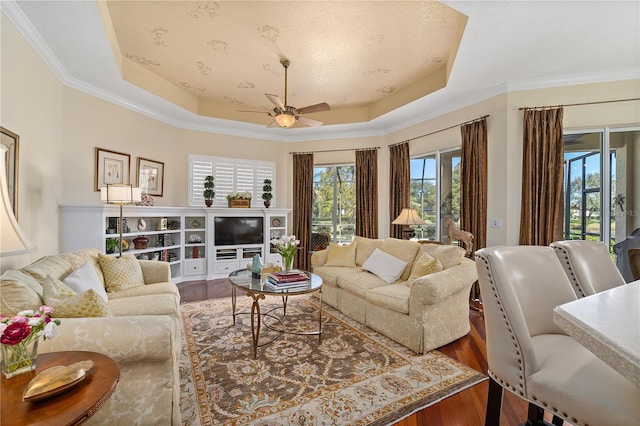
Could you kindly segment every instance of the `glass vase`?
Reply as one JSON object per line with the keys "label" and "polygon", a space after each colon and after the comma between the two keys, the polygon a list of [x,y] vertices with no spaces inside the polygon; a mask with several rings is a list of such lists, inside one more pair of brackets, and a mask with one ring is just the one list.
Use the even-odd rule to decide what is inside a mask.
{"label": "glass vase", "polygon": [[36,366],[37,349],[39,339],[35,338],[28,341],[24,341],[14,345],[10,345],[0,344],[0,349],[2,357],[1,366],[2,372],[6,378],[11,378],[15,376],[35,370]]}
{"label": "glass vase", "polygon": [[289,256],[282,256],[283,258],[283,269],[284,271],[288,271],[293,269],[293,265],[294,257],[293,255]]}

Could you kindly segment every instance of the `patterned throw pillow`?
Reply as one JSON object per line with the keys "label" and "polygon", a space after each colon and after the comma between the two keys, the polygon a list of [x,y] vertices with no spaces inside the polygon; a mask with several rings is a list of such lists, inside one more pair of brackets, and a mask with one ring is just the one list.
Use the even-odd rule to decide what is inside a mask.
{"label": "patterned throw pillow", "polygon": [[327,260],[324,266],[356,267],[355,259],[356,255],[356,244],[352,243],[348,245],[344,246],[339,245],[334,243],[329,243],[329,246],[327,256]]}
{"label": "patterned throw pillow", "polygon": [[106,292],[115,292],[144,285],[144,280],[141,267],[138,261],[133,254],[128,254],[118,258],[111,256],[99,254],[98,260],[104,276]]}
{"label": "patterned throw pillow", "polygon": [[80,294],[77,294],[62,282],[47,275],[43,284],[43,296],[45,304],[54,308],[52,317],[57,318],[73,318],[102,317],[109,316],[110,312],[106,303],[92,288]]}
{"label": "patterned throw pillow", "polygon": [[433,257],[426,253],[422,253],[414,263],[410,278],[407,282],[408,285],[411,285],[415,279],[422,277],[422,276],[442,271],[444,269],[442,264],[438,258]]}

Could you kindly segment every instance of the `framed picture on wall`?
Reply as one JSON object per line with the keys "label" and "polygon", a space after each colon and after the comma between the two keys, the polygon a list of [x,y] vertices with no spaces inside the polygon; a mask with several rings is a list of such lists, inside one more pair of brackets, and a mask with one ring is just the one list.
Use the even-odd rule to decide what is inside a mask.
{"label": "framed picture on wall", "polygon": [[138,157],[138,177],[137,186],[141,188],[142,193],[148,194],[154,196],[163,196],[164,164],[165,163]]}
{"label": "framed picture on wall", "polygon": [[12,209],[15,217],[18,218],[18,180],[19,136],[5,128],[0,127],[1,137],[1,143],[7,150],[5,161],[5,166],[8,194]]}
{"label": "framed picture on wall", "polygon": [[100,148],[96,148],[96,163],[95,186],[95,191],[100,191],[100,188],[109,184],[129,184],[130,176],[130,155]]}

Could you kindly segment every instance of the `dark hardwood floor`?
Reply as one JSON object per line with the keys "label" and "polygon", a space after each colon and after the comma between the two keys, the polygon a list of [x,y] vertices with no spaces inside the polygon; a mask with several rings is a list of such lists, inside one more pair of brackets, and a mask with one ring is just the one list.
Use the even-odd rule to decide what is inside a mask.
{"label": "dark hardwood floor", "polygon": [[[396,426],[480,426],[484,424],[485,408],[489,383],[485,381],[420,411],[397,423]],[[478,311],[470,309],[471,333],[437,350],[473,368],[486,374],[487,368],[484,319]],[[178,285],[182,302],[187,302],[231,296],[231,285],[225,278],[220,280],[184,282]],[[526,421],[528,405],[522,400],[509,392],[504,392],[501,426],[510,426],[521,425]]]}

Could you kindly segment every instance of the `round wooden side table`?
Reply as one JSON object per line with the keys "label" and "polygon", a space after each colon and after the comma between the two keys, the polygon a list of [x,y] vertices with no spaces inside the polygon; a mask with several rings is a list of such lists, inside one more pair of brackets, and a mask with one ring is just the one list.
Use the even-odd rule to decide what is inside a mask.
{"label": "round wooden side table", "polygon": [[[79,425],[99,410],[112,394],[115,389],[119,379],[119,368],[117,362],[105,355],[96,352],[78,351],[63,351],[42,354],[38,354],[36,362],[38,366],[34,372],[26,373],[7,380],[2,374],[0,394],[1,398],[0,425]],[[22,399],[24,388],[36,375],[48,368],[58,365],[66,366],[82,360],[91,360],[95,363],[86,378],[73,387],[64,392],[44,400],[24,402]]]}

